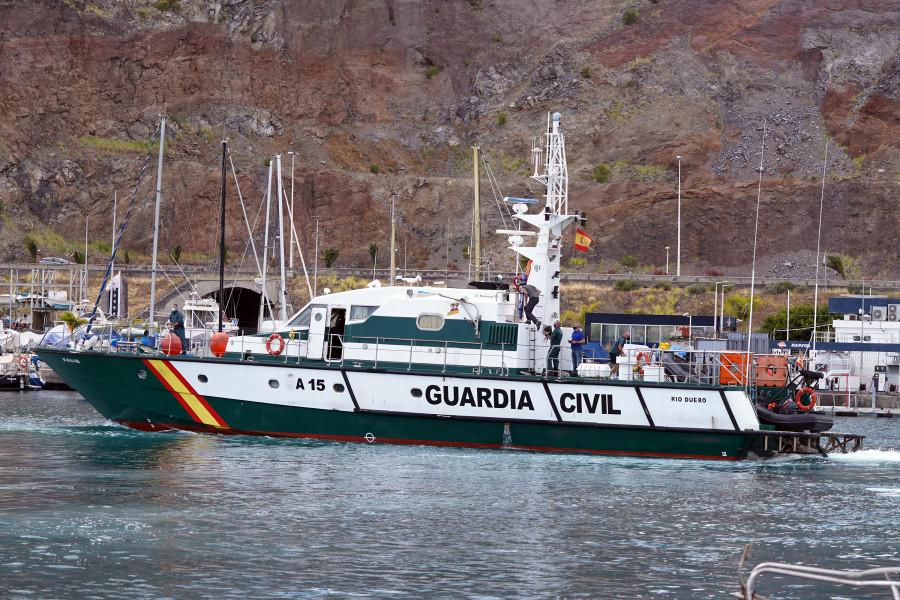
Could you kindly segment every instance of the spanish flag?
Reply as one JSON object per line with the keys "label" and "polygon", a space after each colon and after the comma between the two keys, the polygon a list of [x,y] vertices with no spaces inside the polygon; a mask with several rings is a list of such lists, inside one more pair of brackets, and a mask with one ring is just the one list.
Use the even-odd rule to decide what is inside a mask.
{"label": "spanish flag", "polygon": [[579,228],[577,228],[577,231],[574,245],[575,249],[587,252],[589,250],[589,246],[594,240],[590,237],[583,231]]}

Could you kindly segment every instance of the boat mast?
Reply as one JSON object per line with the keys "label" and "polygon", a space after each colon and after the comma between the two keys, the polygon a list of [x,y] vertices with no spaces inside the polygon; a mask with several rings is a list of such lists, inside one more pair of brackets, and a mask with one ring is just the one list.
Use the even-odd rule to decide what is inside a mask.
{"label": "boat mast", "polygon": [[280,320],[282,323],[286,322],[285,256],[284,245],[284,222],[283,200],[284,200],[281,164],[281,154],[276,155],[276,164],[278,199],[280,258],[280,271],[281,299]]}
{"label": "boat mast", "polygon": [[480,236],[481,232],[480,223],[480,200],[479,177],[479,146],[473,146],[474,166],[474,247],[475,281],[481,281],[481,253]]}
{"label": "boat mast", "polygon": [[[116,223],[117,201],[117,190],[114,189],[114,206],[112,218],[112,246],[110,264],[110,272],[111,282],[115,275],[114,256]],[[109,291],[109,312],[112,313],[113,301],[113,287],[110,282]],[[118,309],[115,316],[119,317]]]}
{"label": "boat mast", "polygon": [[528,282],[541,290],[541,299],[535,312],[541,322],[549,324],[559,318],[560,302],[559,295],[561,243],[563,230],[575,221],[576,216],[568,214],[568,178],[563,135],[561,129],[561,114],[554,113],[551,120],[549,114],[547,130],[542,141],[533,145],[535,172],[531,177],[547,187],[546,204],[541,212],[528,215],[526,203],[537,203],[537,201],[512,198],[508,200],[518,202],[513,206],[515,217],[538,229],[535,246],[522,246],[522,237],[518,234],[510,236],[511,247],[517,253],[533,262]]}
{"label": "boat mast", "polygon": [[149,309],[149,318],[151,333],[154,326],[157,261],[160,205],[161,201],[162,168],[164,148],[165,130],[165,125],[166,119],[164,115],[161,118],[159,154],[155,208],[155,215],[153,237],[153,243],[151,277],[150,302]]}
{"label": "boat mast", "polygon": [[[818,299],[818,275],[820,260],[819,258],[821,245],[821,239],[822,219],[824,204],[824,193],[826,177],[828,144],[830,140],[826,136],[826,142],[823,166],[823,172],[822,185],[820,199],[820,209],[818,230],[816,260],[816,281],[814,299],[814,316],[811,349],[813,354],[808,357],[813,358],[816,349],[817,327]],[[826,278],[827,283],[827,269],[825,269]]]}
{"label": "boat mast", "polygon": [[[85,241],[84,264],[84,279],[83,294],[81,300],[87,303],[88,272],[88,265],[87,261],[88,253],[88,230],[89,216],[86,215],[85,230]],[[73,309],[74,311],[74,304]]]}
{"label": "boat mast", "polygon": [[219,283],[218,329],[219,334],[223,331],[223,323],[222,314],[225,304],[224,287],[225,247],[225,218],[226,196],[226,165],[227,141],[223,139],[222,144],[222,180],[221,203],[220,210],[221,214],[220,227],[220,242],[219,246],[220,256]]}
{"label": "boat mast", "polygon": [[394,203],[396,194],[392,193],[391,195],[392,199],[391,206],[391,236],[390,253],[391,257],[390,268],[390,285],[393,286],[395,281],[395,238],[396,224],[394,207]]}
{"label": "boat mast", "polygon": [[261,289],[259,314],[258,331],[262,330],[263,324],[265,320],[265,309],[269,304],[267,301],[267,292],[266,281],[268,261],[268,244],[269,222],[270,209],[271,185],[273,166],[270,159],[268,166],[269,166],[267,183],[266,200],[266,213],[264,235],[264,245],[262,254],[263,260],[261,272]]}

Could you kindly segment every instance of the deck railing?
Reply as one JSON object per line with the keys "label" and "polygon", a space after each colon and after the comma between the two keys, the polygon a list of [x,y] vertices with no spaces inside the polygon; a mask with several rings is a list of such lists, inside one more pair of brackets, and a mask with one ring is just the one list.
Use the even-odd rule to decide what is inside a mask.
{"label": "deck railing", "polygon": [[[559,372],[547,372],[546,347],[542,347],[538,355],[531,351],[523,354],[521,345],[460,342],[379,336],[356,338],[349,342],[341,334],[330,334],[323,346],[322,360],[327,364],[339,366],[369,366],[376,368],[432,369],[443,372],[465,368],[478,375],[488,369],[497,374],[508,374],[512,371],[562,377],[579,376],[572,368],[567,355],[568,346],[561,346],[560,359],[563,366]],[[767,368],[757,356],[739,352],[680,349],[667,350],[661,349],[629,348],[620,359],[616,380],[732,386],[744,389],[752,394],[757,387],[760,370]],[[286,364],[299,364],[307,356],[303,350],[307,341],[287,336],[283,338],[284,348],[276,355],[266,355],[265,361]],[[250,360],[258,356],[266,338],[241,338],[240,347],[227,350]],[[118,340],[116,349],[105,340],[95,350],[125,352],[155,351],[141,346],[137,340]],[[772,380],[788,383],[789,375],[795,371],[785,363],[771,368],[770,385]],[[188,350],[189,355],[201,358],[212,358],[206,342],[194,342]],[[580,374],[583,379],[606,378],[606,374],[598,375],[585,368]]]}

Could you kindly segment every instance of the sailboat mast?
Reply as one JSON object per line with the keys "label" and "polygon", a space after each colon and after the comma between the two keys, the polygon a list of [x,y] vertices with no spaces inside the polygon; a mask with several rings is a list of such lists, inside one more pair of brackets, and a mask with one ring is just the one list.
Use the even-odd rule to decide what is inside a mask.
{"label": "sailboat mast", "polygon": [[258,330],[261,330],[265,319],[265,313],[266,307],[270,305],[267,301],[267,281],[266,283],[268,260],[268,242],[270,207],[271,189],[273,166],[270,159],[269,166],[266,195],[266,213],[264,235],[264,243],[262,255],[263,259],[261,278],[261,285],[260,308]]}
{"label": "sailboat mast", "polygon": [[281,155],[276,155],[276,171],[278,184],[277,186],[278,198],[279,230],[280,258],[280,272],[281,298],[280,319],[282,323],[286,322],[286,293],[285,270],[284,227],[284,200],[283,185],[281,163]]}
{"label": "sailboat mast", "polygon": [[159,154],[155,208],[155,215],[153,235],[153,249],[152,254],[151,281],[149,315],[150,328],[151,332],[154,326],[155,310],[155,300],[158,246],[159,228],[159,217],[161,198],[162,172],[163,155],[164,151],[165,129],[166,119],[164,115],[161,118]]}
{"label": "sailboat mast", "polygon": [[[110,277],[114,279],[115,275],[114,254],[116,243],[115,237],[116,227],[117,197],[117,190],[114,189],[114,205],[112,219],[111,257],[110,262]],[[109,312],[112,313],[113,301],[113,287],[110,283],[109,290]],[[119,317],[118,311],[114,316]]]}
{"label": "sailboat mast", "polygon": [[89,218],[86,214],[85,231],[85,241],[84,264],[84,279],[83,294],[81,300],[87,302],[88,273],[88,265],[87,261],[88,253],[88,228]]}
{"label": "sailboat mast", "polygon": [[390,285],[393,286],[395,281],[395,231],[396,227],[394,207],[395,194],[392,193],[391,214],[391,229],[390,252],[391,257],[390,266]]}
{"label": "sailboat mast", "polygon": [[225,218],[226,196],[226,165],[227,141],[223,139],[222,144],[222,184],[221,199],[220,242],[219,246],[220,256],[219,283],[218,331],[220,334],[223,330],[223,323],[222,314],[225,304],[224,287],[225,247]]}
{"label": "sailboat mast", "polygon": [[480,208],[479,167],[479,148],[477,145],[473,147],[474,155],[474,253],[475,281],[481,281],[481,250],[480,237],[481,233],[480,222]]}

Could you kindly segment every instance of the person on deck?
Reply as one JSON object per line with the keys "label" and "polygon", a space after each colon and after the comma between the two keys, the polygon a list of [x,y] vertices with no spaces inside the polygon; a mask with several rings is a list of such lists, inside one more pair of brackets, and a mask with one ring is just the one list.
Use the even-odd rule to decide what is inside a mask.
{"label": "person on deck", "polygon": [[615,341],[609,353],[610,355],[610,365],[611,363],[610,377],[616,377],[618,373],[619,365],[617,361],[624,353],[624,346],[630,339],[630,332],[626,332]]}
{"label": "person on deck", "polygon": [[550,347],[547,358],[548,370],[548,375],[559,375],[559,355],[562,338],[561,322],[556,319],[552,332],[549,325],[545,327],[544,332],[550,343]]}
{"label": "person on deck", "polygon": [[526,295],[528,299],[525,305],[524,310],[526,321],[534,324],[536,328],[540,328],[541,322],[534,316],[532,311],[537,305],[539,301],[540,290],[534,286],[529,284],[523,284],[520,288]]}
{"label": "person on deck", "polygon": [[571,337],[569,341],[571,347],[573,367],[574,372],[577,374],[578,368],[583,359],[583,344],[586,338],[579,324],[575,323],[573,327],[574,329]]}
{"label": "person on deck", "polygon": [[172,303],[172,311],[169,318],[169,323],[172,327],[172,331],[180,339],[182,348],[180,354],[186,354],[187,348],[187,341],[185,337],[185,322],[184,315],[178,308],[178,304]]}

